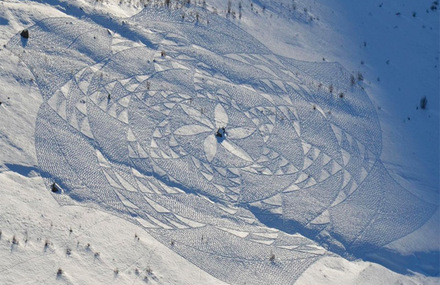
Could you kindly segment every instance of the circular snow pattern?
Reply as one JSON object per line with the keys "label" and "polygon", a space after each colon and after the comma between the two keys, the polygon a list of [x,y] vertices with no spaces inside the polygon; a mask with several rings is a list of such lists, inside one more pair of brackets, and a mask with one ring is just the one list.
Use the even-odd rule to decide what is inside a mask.
{"label": "circular snow pattern", "polygon": [[[24,42],[17,36],[8,43],[8,48],[20,56],[34,74],[44,100],[36,123],[35,144],[42,175],[49,186],[55,181],[61,190],[53,196],[63,204],[79,203],[101,208],[131,220],[148,230],[150,234],[202,269],[227,282],[236,283],[244,279],[253,284],[291,284],[312,262],[329,253],[312,240],[323,231],[338,237],[337,245],[354,254],[367,246],[380,247],[417,229],[432,215],[435,207],[417,198],[401,187],[388,175],[379,158],[381,150],[381,131],[373,105],[361,87],[350,83],[350,75],[337,63],[307,63],[274,55],[260,43],[227,20],[200,11],[200,18],[196,24],[190,14],[182,20],[180,12],[149,8],[126,21],[132,30],[128,31],[122,26],[115,33],[88,22],[63,18],[46,19],[30,28],[30,38]],[[275,263],[268,261],[271,251],[276,257]],[[299,231],[311,239],[291,234]],[[321,239],[321,243],[333,243],[331,239]]]}

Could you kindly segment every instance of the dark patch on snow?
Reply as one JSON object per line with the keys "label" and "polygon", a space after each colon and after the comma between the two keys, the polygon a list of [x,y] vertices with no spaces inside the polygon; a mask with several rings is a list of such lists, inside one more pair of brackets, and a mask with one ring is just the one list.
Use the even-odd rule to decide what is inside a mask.
{"label": "dark patch on snow", "polygon": [[8,169],[21,175],[24,176],[31,177],[36,175],[33,175],[33,171],[35,174],[35,172],[39,173],[39,171],[38,169],[34,167],[16,164],[10,164],[6,163],[5,165]]}

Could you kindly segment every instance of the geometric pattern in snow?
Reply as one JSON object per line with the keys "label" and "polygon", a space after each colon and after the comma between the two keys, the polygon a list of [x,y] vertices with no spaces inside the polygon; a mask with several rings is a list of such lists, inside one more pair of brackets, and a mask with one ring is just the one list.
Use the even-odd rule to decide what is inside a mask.
{"label": "geometric pattern in snow", "polygon": [[[183,21],[180,12],[150,7],[126,21],[129,29],[119,28],[119,35],[93,23],[69,18],[46,19],[29,28],[31,37],[23,43],[17,34],[7,45],[32,71],[44,100],[36,121],[35,144],[41,172],[48,186],[54,181],[63,189],[62,194],[53,194],[61,204],[78,203],[107,210],[142,226],[153,236],[196,265],[219,279],[233,284],[245,279],[251,284],[291,284],[312,262],[329,253],[312,240],[292,233],[299,231],[312,238],[324,230],[348,251],[356,251],[368,246],[381,247],[414,231],[426,222],[435,210],[435,206],[419,199],[401,187],[388,175],[379,158],[381,151],[381,132],[376,113],[366,93],[358,86],[351,86],[348,73],[337,63],[310,63],[277,56],[245,32],[221,17],[189,7]],[[226,133],[220,137],[215,134],[223,127]],[[272,252],[276,257],[274,264],[268,259]],[[334,89],[333,94],[327,91],[331,83]],[[195,10],[201,19],[196,23]],[[339,92],[345,92],[344,98],[339,98]]]}

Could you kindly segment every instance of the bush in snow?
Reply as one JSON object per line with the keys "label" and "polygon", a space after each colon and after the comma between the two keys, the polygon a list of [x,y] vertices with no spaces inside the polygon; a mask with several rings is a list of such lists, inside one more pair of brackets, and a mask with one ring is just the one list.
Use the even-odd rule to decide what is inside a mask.
{"label": "bush in snow", "polygon": [[426,109],[427,101],[427,99],[425,95],[420,101],[420,108],[422,109]]}
{"label": "bush in snow", "polygon": [[351,86],[354,86],[356,84],[356,80],[353,74],[351,75],[350,76],[350,82]]}
{"label": "bush in snow", "polygon": [[16,237],[15,234],[12,239],[12,244],[14,245],[18,245],[19,243],[19,242]]}
{"label": "bush in snow", "polygon": [[59,190],[56,184],[57,183],[53,183],[51,187],[51,191],[54,193],[58,192]]}
{"label": "bush in snow", "polygon": [[24,30],[20,33],[21,37],[25,38],[26,39],[30,38],[29,37],[29,31],[26,29]]}
{"label": "bush in snow", "polygon": [[270,261],[273,262],[274,262],[275,258],[275,254],[271,253],[270,257],[269,258]]}

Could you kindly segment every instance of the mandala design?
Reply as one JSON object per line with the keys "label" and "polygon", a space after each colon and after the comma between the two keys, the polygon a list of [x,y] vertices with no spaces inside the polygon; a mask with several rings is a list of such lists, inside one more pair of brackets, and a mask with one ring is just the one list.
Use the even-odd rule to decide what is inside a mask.
{"label": "mandala design", "polygon": [[[121,216],[143,227],[154,237],[205,271],[226,282],[236,283],[244,279],[253,284],[288,284],[294,282],[307,267],[321,257],[333,254],[321,246],[326,244],[334,251],[346,251],[353,254],[381,247],[414,231],[430,218],[437,207],[418,198],[398,185],[387,173],[380,160],[381,146],[381,131],[374,108],[362,88],[350,84],[349,75],[339,64],[303,62],[275,55],[253,38],[226,20],[198,9],[199,19],[192,18],[190,9],[183,21],[179,11],[150,7],[126,21],[127,25],[111,31],[90,22],[68,18],[49,18],[29,28],[29,40],[21,40],[19,34],[6,45],[32,70],[44,100],[36,121],[35,144],[41,172],[49,187],[55,181],[62,191],[53,195],[62,204],[80,204],[99,208]],[[268,259],[271,252],[277,257],[273,262]]]}

